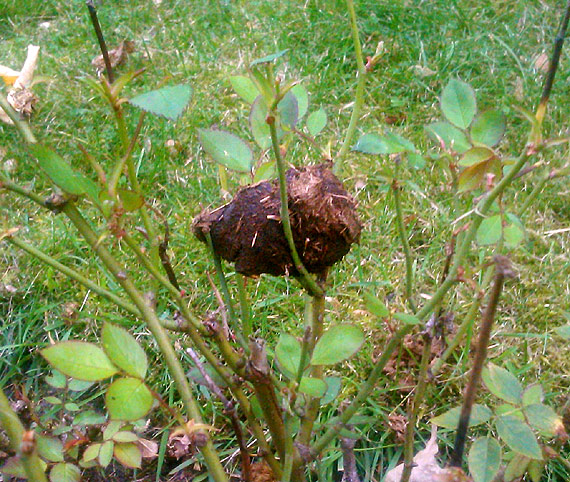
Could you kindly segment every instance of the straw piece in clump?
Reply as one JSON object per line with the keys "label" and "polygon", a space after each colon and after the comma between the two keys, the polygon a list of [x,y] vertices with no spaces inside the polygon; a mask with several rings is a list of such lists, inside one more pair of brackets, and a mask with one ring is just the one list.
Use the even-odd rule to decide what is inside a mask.
{"label": "straw piece in clump", "polygon": [[[279,183],[275,180],[262,182],[240,189],[231,202],[212,211],[204,211],[194,220],[193,231],[199,240],[206,243],[206,233],[210,232],[214,249],[219,256],[230,262],[234,262],[236,271],[249,276],[265,273],[276,275],[297,275],[280,219],[280,208]],[[330,169],[328,163],[314,166],[289,169],[286,174],[290,218],[295,244],[303,263],[310,273],[320,273],[344,257],[352,244],[360,239],[361,224],[356,211],[356,204]]]}

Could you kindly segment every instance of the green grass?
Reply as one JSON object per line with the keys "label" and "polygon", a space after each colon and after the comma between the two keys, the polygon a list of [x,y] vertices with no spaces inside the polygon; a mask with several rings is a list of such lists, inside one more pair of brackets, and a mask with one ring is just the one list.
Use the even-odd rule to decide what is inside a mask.
{"label": "green grass", "polygon": [[[100,21],[110,47],[123,39],[134,39],[137,49],[121,72],[145,66],[147,72],[124,91],[128,97],[151,89],[160,83],[190,82],[195,92],[190,109],[176,124],[148,117],[135,156],[140,156],[139,176],[145,192],[171,224],[173,265],[198,314],[217,308],[204,273],[213,269],[204,249],[190,234],[190,221],[204,207],[221,203],[215,168],[199,147],[195,129],[216,124],[248,138],[247,107],[231,92],[227,76],[244,72],[247,61],[288,47],[290,51],[281,66],[287,77],[302,79],[311,96],[309,112],[323,106],[330,121],[320,140],[338,150],[351,112],[356,66],[344,3],[339,0],[300,2],[165,0],[158,5],[150,1],[106,2],[99,6]],[[365,55],[372,55],[379,41],[385,41],[386,54],[368,81],[361,132],[379,132],[387,126],[411,138],[424,152],[434,149],[423,133],[423,126],[440,116],[436,98],[453,76],[472,83],[482,108],[499,108],[508,115],[509,127],[501,151],[515,153],[526,137],[527,127],[512,106],[520,104],[532,111],[540,94],[543,73],[534,67],[536,56],[550,50],[562,5],[530,0],[514,3],[494,1],[356,2]],[[81,79],[92,74],[91,59],[99,53],[83,2],[29,1],[25,11],[13,0],[0,1],[0,64],[20,68],[29,42],[42,46],[38,75],[45,79],[34,88],[40,100],[31,125],[39,138],[51,144],[78,169],[90,172],[74,144],[81,141],[109,170],[119,148],[109,111]],[[568,389],[569,349],[557,337],[537,337],[564,323],[562,313],[570,310],[570,233],[544,234],[568,226],[569,193],[566,178],[550,183],[524,218],[528,235],[524,245],[509,253],[520,274],[506,289],[490,353],[522,376],[527,384],[539,379],[545,383],[556,406],[561,404]],[[103,320],[129,324],[133,322],[113,306],[3,242],[0,246],[0,386],[23,381],[37,395],[44,389],[37,375],[48,370],[34,349],[53,339],[95,337]],[[343,394],[353,394],[356,382],[370,369],[369,354],[379,355],[387,330],[363,310],[362,287],[374,290],[395,309],[405,310],[403,253],[397,242],[393,201],[382,173],[391,160],[351,154],[343,162],[343,180],[355,194],[364,226],[361,243],[331,272],[326,322],[359,322],[369,335],[362,355],[348,364]],[[448,190],[450,181],[439,164],[429,159],[426,170],[405,173],[404,203],[412,249],[416,260],[417,294],[433,294],[443,263],[442,252],[455,226],[455,195]],[[0,227],[22,226],[20,235],[61,261],[113,290],[119,290],[114,280],[99,267],[63,217],[51,215],[0,190]],[[258,334],[274,346],[281,332],[302,333],[302,295],[293,280],[264,277],[249,282]],[[390,412],[405,413],[406,393],[397,390],[397,380],[383,380],[365,412],[378,420],[361,428],[365,438],[357,455],[368,480],[378,480],[378,468],[395,464],[400,456],[392,435],[384,428]],[[459,402],[465,365],[460,350],[441,380],[429,387],[422,422]],[[13,129],[0,124],[0,145],[5,151],[1,164],[12,158],[18,164],[11,176],[47,195],[50,187],[37,173]],[[568,63],[563,60],[557,77],[546,126],[548,136],[566,133]],[[540,176],[530,173],[505,196],[504,205],[521,205]],[[445,307],[460,321],[473,294],[468,286],[461,286]],[[299,165],[318,161],[314,153],[301,144],[286,161]],[[78,305],[78,319],[72,324],[62,321],[63,305],[69,301]],[[163,364],[156,360],[155,386],[159,391],[169,383]],[[570,476],[555,464],[544,480],[563,481]],[[568,151],[560,149],[543,160],[563,166]],[[335,469],[337,453],[329,453],[321,463],[326,474]],[[168,139],[179,140],[184,150],[172,155],[164,145]],[[137,327],[137,336],[155,349],[145,328]],[[470,195],[458,200],[463,210],[472,208]],[[172,309],[159,299],[158,311],[167,316]],[[14,297],[1,289],[8,285],[17,288]],[[219,416],[219,407],[208,402],[209,411]],[[132,115],[129,121],[133,129],[138,116]],[[482,260],[470,258],[473,269]]]}

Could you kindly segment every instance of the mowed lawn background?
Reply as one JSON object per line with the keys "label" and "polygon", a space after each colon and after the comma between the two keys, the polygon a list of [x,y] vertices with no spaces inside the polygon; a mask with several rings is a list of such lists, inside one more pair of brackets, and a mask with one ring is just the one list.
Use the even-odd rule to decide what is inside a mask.
{"label": "mowed lawn background", "polygon": [[[276,1],[133,1],[103,1],[97,6],[103,31],[110,48],[125,39],[135,41],[135,50],[118,72],[145,67],[146,72],[124,91],[128,98],[162,84],[189,83],[195,92],[189,109],[175,124],[148,116],[136,154],[140,181],[149,201],[169,219],[172,237],[170,248],[174,267],[198,314],[217,308],[205,274],[213,269],[204,249],[191,235],[190,222],[204,207],[221,203],[216,167],[199,146],[196,129],[216,125],[251,140],[247,125],[249,109],[232,90],[227,77],[243,73],[250,60],[287,48],[289,52],[278,65],[285,78],[301,79],[310,95],[309,113],[323,106],[330,121],[318,140],[338,151],[352,108],[356,66],[345,3],[337,0]],[[368,80],[360,132],[381,132],[387,128],[409,137],[426,156],[426,168],[405,171],[405,214],[416,265],[416,292],[427,297],[434,291],[444,260],[442,252],[452,233],[456,196],[449,188],[451,178],[430,153],[437,147],[426,137],[423,126],[439,118],[438,95],[451,77],[467,81],[476,89],[479,107],[500,109],[508,116],[508,129],[500,151],[517,155],[526,139],[529,127],[514,108],[517,104],[533,111],[539,98],[544,75],[544,54],[549,55],[564,4],[560,1],[403,1],[356,1],[364,53],[371,56],[382,40],[386,53]],[[110,112],[82,79],[95,74],[91,61],[99,52],[84,1],[0,0],[0,64],[20,69],[29,43],[41,46],[34,90],[40,100],[30,125],[39,139],[52,145],[75,166],[91,174],[75,144],[82,143],[109,169],[118,146]],[[552,404],[562,409],[569,388],[570,351],[562,339],[552,336],[554,327],[566,323],[564,314],[570,312],[570,198],[567,178],[552,180],[524,216],[526,240],[509,254],[520,275],[505,289],[489,356],[515,373],[526,385],[540,379]],[[36,350],[52,340],[70,338],[95,339],[104,320],[130,325],[131,321],[115,307],[4,242],[0,246],[0,387],[20,383],[36,398],[47,392],[42,376],[49,372]],[[397,240],[393,201],[382,170],[391,159],[350,153],[343,162],[341,178],[357,199],[364,228],[361,241],[331,273],[326,322],[357,322],[367,331],[367,342],[360,355],[343,366],[343,394],[350,394],[371,367],[370,357],[380,354],[388,330],[365,310],[361,290],[370,289],[399,311],[405,310],[403,252]],[[20,235],[52,256],[112,289],[119,289],[64,220],[0,190],[0,229],[21,226]],[[281,332],[301,335],[303,296],[294,280],[263,276],[248,285],[254,308],[256,333],[274,346]],[[386,424],[390,413],[404,413],[409,390],[402,390],[402,379],[384,381],[363,413],[373,416],[361,428],[363,436],[357,456],[370,481],[380,465],[396,462],[401,452]],[[48,196],[50,189],[23,148],[13,127],[0,125],[0,166],[14,178]],[[468,363],[460,349],[441,379],[429,387],[421,427],[427,426],[430,417],[458,404]],[[546,125],[547,136],[559,136],[568,132],[570,63],[565,48],[553,92]],[[505,195],[505,206],[521,205],[540,177],[529,173]],[[320,161],[315,151],[296,141],[289,146],[286,161],[297,166]],[[464,285],[445,307],[460,321],[474,293]],[[154,356],[156,390],[166,392],[171,383],[161,361]],[[568,151],[561,147],[543,160],[559,168],[567,162]],[[145,327],[133,325],[133,332],[152,352],[155,348]],[[201,392],[200,399],[214,423],[221,410]],[[568,480],[563,467],[554,466],[545,480]],[[474,250],[470,266],[478,266],[492,250]],[[465,211],[472,209],[472,194],[459,198]],[[163,316],[170,315],[170,307],[158,305]],[[129,122],[133,130],[138,117],[133,111]],[[235,191],[239,180],[235,175],[230,182]]]}

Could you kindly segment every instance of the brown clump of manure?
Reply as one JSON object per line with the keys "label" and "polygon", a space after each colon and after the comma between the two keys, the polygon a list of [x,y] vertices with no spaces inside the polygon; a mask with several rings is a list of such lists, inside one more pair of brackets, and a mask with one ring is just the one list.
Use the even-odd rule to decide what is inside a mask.
{"label": "brown clump of manure", "polygon": [[[212,211],[206,210],[195,218],[192,228],[199,241],[206,242],[206,233],[210,233],[215,252],[223,259],[234,263],[237,272],[250,276],[266,273],[274,275],[297,275],[280,218],[280,192],[278,180],[265,181],[240,189],[231,202]],[[314,166],[289,169],[286,173],[289,211],[294,242],[304,265],[310,273],[320,273],[344,257],[352,243],[360,241],[361,225],[356,209],[356,204],[335,175],[331,172],[329,163]]]}

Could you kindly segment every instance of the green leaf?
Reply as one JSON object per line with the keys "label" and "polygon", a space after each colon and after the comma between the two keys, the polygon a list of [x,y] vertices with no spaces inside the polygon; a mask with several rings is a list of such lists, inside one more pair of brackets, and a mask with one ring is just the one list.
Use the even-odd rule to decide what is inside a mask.
{"label": "green leaf", "polygon": [[507,226],[503,227],[503,236],[506,246],[510,248],[514,248],[520,244],[524,240],[525,236],[525,231],[524,226],[518,217],[510,213],[506,213],[506,218],[508,222]]}
{"label": "green leaf", "polygon": [[470,85],[457,79],[451,79],[443,91],[441,98],[441,109],[446,119],[452,124],[461,129],[467,129],[473,120],[476,112],[476,100],[474,91]]}
{"label": "green leaf", "polygon": [[483,220],[477,231],[476,236],[477,243],[482,246],[488,245],[492,245],[498,242],[502,235],[502,222],[501,215],[494,215]]}
{"label": "green leaf", "polygon": [[452,150],[460,154],[463,153],[472,147],[467,138],[464,132],[447,122],[443,122],[439,122],[433,123],[425,127],[427,134],[441,147],[446,150]]}
{"label": "green leaf", "polygon": [[73,379],[69,381],[68,388],[71,391],[84,391],[91,387],[92,386],[94,382],[74,379]]}
{"label": "green leaf", "polygon": [[106,422],[106,417],[103,415],[91,410],[87,410],[76,415],[73,421],[73,426],[80,426],[97,425],[102,424]]}
{"label": "green leaf", "polygon": [[534,434],[527,424],[516,417],[508,415],[502,415],[497,417],[496,424],[497,431],[501,439],[514,451],[533,459],[542,459],[542,452]]}
{"label": "green leaf", "polygon": [[515,453],[506,468],[504,476],[504,480],[509,482],[513,481],[518,478],[522,477],[526,472],[528,466],[531,459],[525,456],[518,453]]}
{"label": "green leaf", "polygon": [[99,455],[101,447],[101,443],[94,443],[87,447],[84,453],[83,452],[82,460],[86,462],[88,462],[92,460],[95,460]]}
{"label": "green leaf", "polygon": [[[0,468],[0,474],[4,474],[13,476],[18,478],[27,480],[27,474],[21,459],[22,458],[15,456],[8,458],[5,462]],[[45,462],[41,461],[44,465],[45,465]]]}
{"label": "green leaf", "polygon": [[477,116],[471,127],[471,138],[474,143],[481,144],[492,147],[499,143],[505,133],[506,125],[506,120],[504,115],[502,112],[493,110],[488,110]]}
{"label": "green leaf", "polygon": [[180,117],[188,105],[192,95],[192,88],[187,85],[180,84],[180,85],[162,87],[162,88],[142,94],[130,99],[129,103],[146,111],[166,118],[173,121]]}
{"label": "green leaf", "polygon": [[558,333],[556,334],[566,340],[570,340],[570,324],[558,327],[555,328],[555,332]]}
{"label": "green leaf", "polygon": [[498,162],[494,159],[490,159],[490,160],[473,165],[466,168],[461,172],[458,181],[458,192],[466,192],[480,187],[485,177],[485,173],[491,172]]}
{"label": "green leaf", "polygon": [[501,448],[496,440],[488,437],[479,437],[473,444],[469,452],[468,459],[469,470],[475,482],[491,482],[498,472],[501,462]]}
{"label": "green leaf", "polygon": [[110,359],[114,364],[126,373],[134,377],[144,379],[148,366],[147,356],[142,348],[133,336],[125,329],[110,323],[105,323],[102,330],[101,339],[103,348]]}
{"label": "green leaf", "polygon": [[50,404],[54,405],[58,405],[62,404],[62,400],[60,398],[53,396],[48,396],[44,398],[44,401]]}
{"label": "green leaf", "polygon": [[59,463],[52,467],[49,476],[51,482],[79,482],[81,479],[81,473],[80,469],[76,465],[69,463]]}
{"label": "green leaf", "polygon": [[398,320],[405,324],[412,325],[416,325],[421,324],[421,320],[420,320],[415,316],[410,314],[402,313],[394,313],[393,317]]}
{"label": "green leaf", "polygon": [[111,420],[105,428],[103,432],[103,440],[107,441],[111,439],[115,434],[119,432],[123,424],[120,420]]}
{"label": "green leaf", "polygon": [[302,84],[298,84],[291,88],[290,92],[294,95],[297,101],[298,111],[298,119],[302,119],[307,112],[309,103],[309,97],[307,92],[305,88]]}
{"label": "green leaf", "polygon": [[301,345],[296,338],[288,334],[283,333],[280,337],[279,341],[275,349],[275,355],[280,367],[284,374],[290,378],[294,378],[297,374],[298,369],[301,357]]}
{"label": "green leaf", "polygon": [[139,439],[137,435],[135,433],[128,431],[118,431],[112,438],[113,441],[121,443],[131,442],[135,442]]}
{"label": "green leaf", "polygon": [[243,100],[249,104],[252,104],[260,93],[255,84],[249,77],[245,76],[238,75],[236,76],[230,76],[229,79],[233,89]]}
{"label": "green leaf", "polygon": [[253,153],[247,144],[237,136],[226,131],[210,129],[198,129],[198,135],[202,146],[207,153],[217,162],[233,170],[240,172],[250,172],[253,164]]}
{"label": "green leaf", "polygon": [[279,114],[279,118],[281,125],[288,127],[290,129],[294,128],[298,121],[299,117],[299,110],[297,100],[294,94],[288,91],[283,98],[277,106],[277,111]]}
{"label": "green leaf", "polygon": [[119,444],[115,444],[114,449],[114,454],[116,459],[122,464],[130,468],[140,468],[141,464],[142,458],[140,450],[136,444],[132,443],[121,443]]}
{"label": "green leaf", "polygon": [[523,390],[521,385],[515,376],[505,369],[496,365],[489,363],[487,367],[483,369],[482,377],[485,384],[491,393],[505,401],[519,406],[522,402],[522,394]]}
{"label": "green leaf", "polygon": [[43,170],[53,183],[67,193],[75,195],[80,195],[85,193],[84,177],[75,172],[68,163],[53,150],[45,146],[39,144],[35,144],[29,147],[31,151],[36,158],[41,169]]}
{"label": "green leaf", "polygon": [[528,473],[530,477],[532,482],[539,482],[542,480],[542,476],[546,465],[546,461],[536,460],[536,459],[530,461],[528,465]]}
{"label": "green leaf", "polygon": [[276,177],[276,166],[275,161],[269,161],[262,164],[256,169],[253,181],[253,184],[264,180],[268,180]]}
{"label": "green leaf", "polygon": [[63,462],[64,459],[63,446],[62,442],[58,439],[54,437],[48,437],[40,434],[36,434],[36,445],[38,453],[44,460],[51,462]]}
{"label": "green leaf", "polygon": [[[449,410],[438,416],[431,419],[431,423],[443,428],[452,429],[456,429],[458,425],[461,411],[461,406],[457,406]],[[476,426],[489,421],[492,416],[492,411],[486,406],[478,404],[474,404],[472,410],[469,422],[469,427]]]}
{"label": "green leaf", "polygon": [[144,197],[140,194],[128,189],[117,188],[117,193],[121,201],[123,207],[126,212],[132,212],[137,210],[144,205]]}
{"label": "green leaf", "polygon": [[98,456],[98,460],[99,464],[103,467],[107,467],[110,463],[112,459],[115,445],[114,442],[109,440],[103,443],[99,452]]}
{"label": "green leaf", "polygon": [[312,365],[332,365],[347,359],[356,353],[360,348],[364,342],[364,334],[361,328],[355,325],[343,324],[333,326],[327,330],[319,340],[315,346],[311,362]]}
{"label": "green leaf", "polygon": [[68,402],[66,403],[65,403],[64,407],[67,411],[74,412],[78,411],[80,410],[80,406],[73,402]]}
{"label": "green leaf", "polygon": [[62,389],[66,387],[67,381],[66,377],[61,373],[56,370],[53,370],[51,375],[45,377],[45,381],[51,386],[58,389]]}
{"label": "green leaf", "polygon": [[314,137],[318,135],[325,127],[327,122],[327,116],[325,111],[322,107],[320,109],[310,114],[307,119],[306,124],[310,135]]}
{"label": "green leaf", "polygon": [[315,398],[320,398],[324,396],[327,390],[327,386],[326,382],[320,379],[311,377],[303,377],[300,383],[298,388],[299,392],[303,393]]}
{"label": "green leaf", "polygon": [[426,161],[422,155],[415,152],[412,152],[408,153],[408,166],[413,169],[418,170],[424,169],[426,165]]}
{"label": "green leaf", "polygon": [[100,381],[110,377],[118,372],[117,368],[111,362],[103,350],[94,344],[80,341],[64,341],[48,347],[40,351],[40,354],[55,368],[66,375],[80,380],[91,381]]}
{"label": "green leaf", "polygon": [[111,419],[116,420],[132,421],[144,417],[151,409],[154,401],[152,393],[142,381],[136,378],[126,377],[117,379],[108,387],[105,400],[105,403]]}
{"label": "green leaf", "polygon": [[285,49],[276,53],[260,58],[253,60],[250,64],[250,66],[253,66],[265,63],[269,63],[274,61],[285,55],[289,50],[290,49]]}
{"label": "green leaf", "polygon": [[270,147],[272,143],[270,133],[270,128],[266,121],[268,113],[268,109],[262,96],[258,96],[252,104],[249,116],[249,122],[250,130],[255,141],[261,149],[266,149]]}
{"label": "green leaf", "polygon": [[366,134],[361,137],[353,147],[352,150],[368,154],[376,155],[383,154],[391,154],[412,151],[412,153],[415,149],[414,145],[404,138],[395,133],[388,132],[383,137],[376,134]]}
{"label": "green leaf", "polygon": [[369,292],[365,291],[363,295],[365,300],[367,310],[374,315],[379,318],[385,318],[389,316],[390,312],[386,306],[380,299]]}
{"label": "green leaf", "polygon": [[520,408],[514,405],[508,403],[504,403],[499,405],[494,408],[495,415],[509,415],[518,418],[523,421],[525,420],[524,414]]}
{"label": "green leaf", "polygon": [[541,384],[534,384],[527,387],[524,391],[522,395],[522,401],[524,406],[543,403],[544,395],[543,390]]}
{"label": "green leaf", "polygon": [[336,377],[325,377],[325,382],[327,385],[327,391],[323,396],[320,401],[320,405],[322,406],[332,402],[335,400],[339,393],[342,385],[342,381],[340,377]]}
{"label": "green leaf", "polygon": [[562,436],[562,438],[566,438],[567,436],[565,431],[564,424],[560,416],[550,407],[540,403],[539,403],[529,405],[524,408],[524,412],[530,425],[541,434],[550,437]]}
{"label": "green leaf", "polygon": [[464,153],[458,164],[463,167],[468,167],[486,161],[495,157],[495,153],[490,149],[486,147],[473,147]]}

